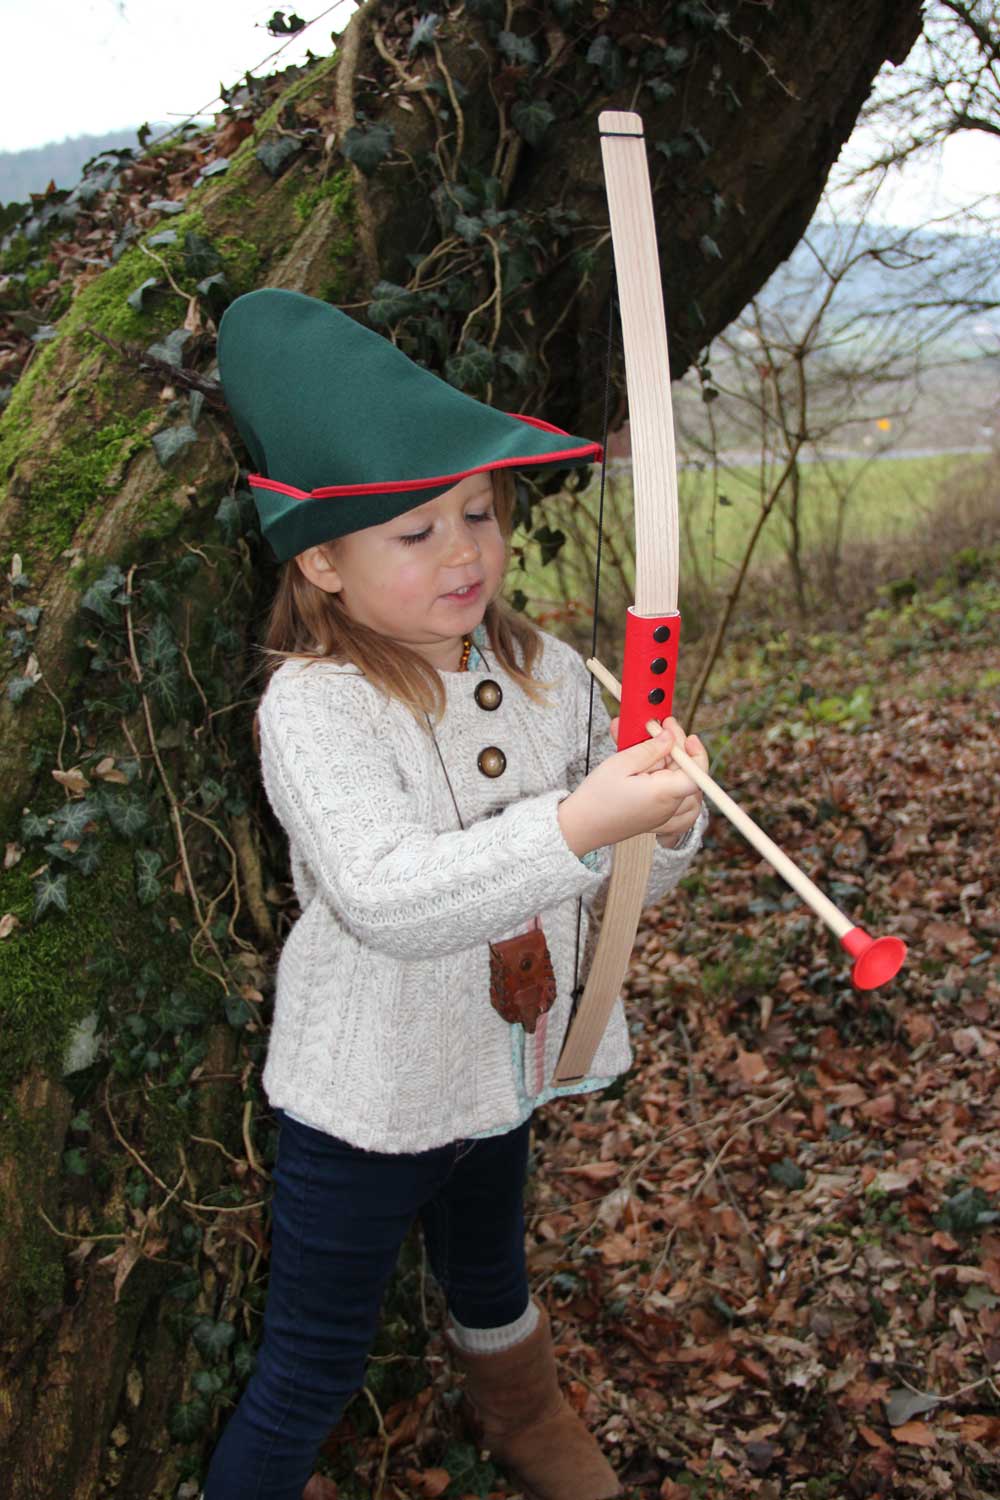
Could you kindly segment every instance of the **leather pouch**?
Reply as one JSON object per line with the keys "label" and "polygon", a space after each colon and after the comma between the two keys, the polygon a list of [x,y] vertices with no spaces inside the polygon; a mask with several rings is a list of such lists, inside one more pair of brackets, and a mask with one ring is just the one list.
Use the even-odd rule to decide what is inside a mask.
{"label": "leather pouch", "polygon": [[490,945],[491,1003],[504,1020],[512,1024],[520,1023],[529,1034],[534,1034],[538,1018],[550,1009],[556,999],[556,984],[550,956],[544,934],[539,928]]}

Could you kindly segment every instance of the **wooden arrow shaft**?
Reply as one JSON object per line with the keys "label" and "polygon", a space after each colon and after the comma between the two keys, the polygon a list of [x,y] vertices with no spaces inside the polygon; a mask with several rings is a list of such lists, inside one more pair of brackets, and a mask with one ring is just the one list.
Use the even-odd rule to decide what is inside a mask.
{"label": "wooden arrow shaft", "polygon": [[[671,750],[671,758],[699,787],[710,800],[832,931],[840,939],[856,925],[851,921],[728,794],[687,753],[681,746],[675,743]],[[621,690],[617,679],[598,661],[591,659],[587,663],[589,670],[616,699],[620,700]],[[658,734],[663,726],[651,719],[646,728],[652,737]]]}

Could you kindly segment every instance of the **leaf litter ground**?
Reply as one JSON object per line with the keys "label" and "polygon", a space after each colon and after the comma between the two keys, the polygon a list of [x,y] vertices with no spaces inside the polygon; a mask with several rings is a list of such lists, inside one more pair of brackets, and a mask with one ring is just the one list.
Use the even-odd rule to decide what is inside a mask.
{"label": "leaf litter ground", "polygon": [[[533,1284],[551,1309],[565,1389],[613,1459],[629,1497],[712,1497],[997,1496],[1000,1491],[1000,982],[995,881],[999,781],[996,613],[966,639],[941,622],[874,662],[866,645],[799,653],[795,674],[812,671],[846,704],[878,673],[869,707],[852,723],[809,725],[808,699],[776,728],[753,727],[763,688],[759,671],[733,683],[705,738],[726,744],[724,783],[841,905],[872,932],[897,931],[911,946],[906,970],[884,993],[858,995],[838,948],[719,815],[685,887],[643,918],[628,985],[636,1058],[632,1073],[605,1095],[559,1102],[538,1114],[529,1202],[529,1255]],[[371,1440],[372,1469],[386,1496],[516,1496],[493,1467],[456,1440],[455,1389],[439,1335],[432,1335],[425,1359],[432,1385],[386,1413],[385,1432]]]}

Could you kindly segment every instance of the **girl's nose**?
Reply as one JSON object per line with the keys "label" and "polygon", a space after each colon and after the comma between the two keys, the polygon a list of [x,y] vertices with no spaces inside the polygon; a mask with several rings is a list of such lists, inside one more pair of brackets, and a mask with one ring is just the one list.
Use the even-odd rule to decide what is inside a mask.
{"label": "girl's nose", "polygon": [[469,527],[461,527],[456,529],[450,538],[447,554],[447,560],[452,565],[460,565],[476,559],[479,555],[480,550],[478,541]]}

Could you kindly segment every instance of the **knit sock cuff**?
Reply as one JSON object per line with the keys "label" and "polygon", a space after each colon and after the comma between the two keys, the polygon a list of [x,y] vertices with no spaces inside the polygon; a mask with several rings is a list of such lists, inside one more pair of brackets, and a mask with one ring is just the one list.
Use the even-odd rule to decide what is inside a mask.
{"label": "knit sock cuff", "polygon": [[462,1325],[451,1314],[450,1319],[450,1333],[456,1344],[468,1353],[499,1353],[519,1343],[533,1332],[539,1322],[539,1310],[534,1301],[529,1300],[526,1310],[517,1320],[503,1326],[491,1328],[469,1328]]}

